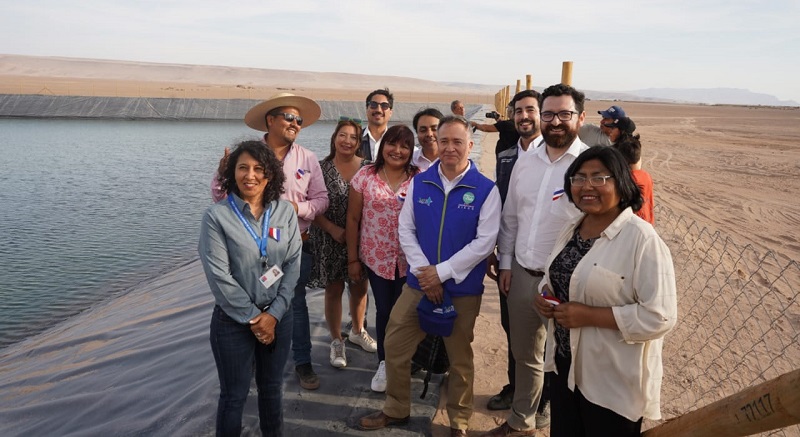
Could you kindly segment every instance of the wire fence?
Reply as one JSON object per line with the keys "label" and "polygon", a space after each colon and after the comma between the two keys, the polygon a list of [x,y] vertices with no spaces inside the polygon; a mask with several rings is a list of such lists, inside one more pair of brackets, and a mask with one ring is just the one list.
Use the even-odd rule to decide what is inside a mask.
{"label": "wire fence", "polygon": [[[662,390],[662,412],[665,419],[671,419],[800,367],[800,263],[772,251],[761,253],[751,245],[740,245],[718,231],[710,229],[659,204],[656,208],[657,226],[660,235],[670,248],[674,262],[679,298],[678,326],[665,338],[664,355],[664,380]],[[780,436],[800,436],[800,424],[759,435]],[[755,413],[742,410],[742,416]],[[657,423],[648,423],[645,427],[650,428]]]}

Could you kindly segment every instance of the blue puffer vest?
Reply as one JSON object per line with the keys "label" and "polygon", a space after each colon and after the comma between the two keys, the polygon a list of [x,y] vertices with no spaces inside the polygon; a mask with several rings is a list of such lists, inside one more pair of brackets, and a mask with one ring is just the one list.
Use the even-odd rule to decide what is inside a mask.
{"label": "blue puffer vest", "polygon": [[[405,201],[413,201],[417,238],[422,250],[432,266],[448,259],[475,239],[482,206],[495,184],[479,172],[473,162],[470,169],[459,183],[446,195],[438,170],[441,163],[437,162],[426,171],[416,176],[413,183],[413,198]],[[483,282],[487,263],[484,259],[469,273],[465,280],[458,284],[452,279],[445,281],[442,287],[453,297],[482,294],[484,289]],[[409,269],[407,280],[408,286],[421,290],[418,280]]]}

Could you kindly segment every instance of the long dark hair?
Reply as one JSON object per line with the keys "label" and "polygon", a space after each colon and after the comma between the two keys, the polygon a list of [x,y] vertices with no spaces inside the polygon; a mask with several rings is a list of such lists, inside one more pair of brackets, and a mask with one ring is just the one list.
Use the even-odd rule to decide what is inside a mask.
{"label": "long dark hair", "polygon": [[410,153],[407,161],[405,165],[405,172],[409,175],[417,174],[418,168],[413,164],[414,134],[410,128],[404,125],[396,125],[389,128],[383,136],[377,152],[377,156],[373,165],[373,170],[376,175],[382,169],[385,164],[385,160],[383,156],[384,144],[399,144],[408,146]]}
{"label": "long dark hair", "polygon": [[235,171],[238,159],[242,154],[246,153],[250,155],[264,167],[264,176],[269,179],[268,183],[264,190],[263,201],[264,206],[273,201],[278,199],[284,191],[283,187],[285,179],[281,162],[277,158],[269,146],[259,141],[245,141],[236,145],[234,151],[229,155],[221,183],[221,188],[228,193],[232,193],[241,196],[235,178]]}
{"label": "long dark hair", "polygon": [[362,136],[362,129],[361,125],[351,120],[343,120],[339,121],[331,137],[330,144],[330,149],[329,154],[324,159],[324,161],[330,161],[334,158],[336,154],[335,141],[336,137],[341,129],[346,126],[353,126],[356,130],[357,143],[356,146],[356,151],[355,155],[363,159],[363,154],[360,147],[360,143]]}
{"label": "long dark hair", "polygon": [[570,178],[576,174],[584,163],[591,160],[599,160],[610,172],[620,198],[619,206],[621,211],[630,206],[634,212],[642,208],[643,202],[641,191],[634,181],[628,164],[625,159],[619,151],[611,147],[601,146],[594,146],[581,153],[569,167],[564,176],[564,190],[570,202],[574,203],[571,191],[571,183]]}

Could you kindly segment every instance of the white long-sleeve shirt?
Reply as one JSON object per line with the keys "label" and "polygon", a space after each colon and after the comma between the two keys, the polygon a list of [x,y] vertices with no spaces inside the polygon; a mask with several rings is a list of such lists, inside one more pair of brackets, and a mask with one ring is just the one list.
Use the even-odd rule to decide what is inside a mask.
{"label": "white long-sleeve shirt", "polygon": [[[452,278],[457,283],[462,282],[477,264],[488,257],[494,249],[500,221],[501,200],[498,189],[495,185],[481,207],[476,237],[471,242],[448,259],[436,265],[437,273],[442,283]],[[414,184],[412,180],[407,191],[407,195],[399,216],[399,235],[400,243],[412,272],[416,274],[423,267],[431,265],[421,248],[417,239],[413,198]],[[446,178],[439,167],[439,175],[446,193],[450,192],[461,180],[471,167],[471,162],[465,170],[451,181]]]}
{"label": "white long-sleeve shirt", "polygon": [[[655,420],[660,419],[660,391],[663,372],[662,363],[663,336],[674,327],[677,317],[677,294],[673,263],[669,249],[651,225],[634,214],[628,207],[606,228],[574,269],[569,286],[569,301],[597,307],[610,307],[619,330],[591,327],[570,329],[570,346],[572,358],[568,379],[568,387],[573,391],[576,385],[590,402],[612,410],[634,422],[642,417]],[[580,216],[564,226],[546,263],[545,275],[539,286],[540,291],[549,281],[549,266],[571,238],[582,217]],[[556,371],[554,347],[547,347],[544,371]],[[548,325],[548,345],[555,345],[554,324],[552,318]]]}
{"label": "white long-sleeve shirt", "polygon": [[498,250],[500,257],[500,269],[510,269],[514,256],[521,266],[528,269],[542,271],[558,234],[564,224],[571,219],[580,215],[580,211],[568,201],[564,188],[564,174],[576,157],[588,147],[576,138],[565,153],[553,162],[551,162],[545,145],[533,149],[532,155],[526,154],[524,158],[518,159],[512,171],[507,196],[502,212],[502,219],[498,236]]}

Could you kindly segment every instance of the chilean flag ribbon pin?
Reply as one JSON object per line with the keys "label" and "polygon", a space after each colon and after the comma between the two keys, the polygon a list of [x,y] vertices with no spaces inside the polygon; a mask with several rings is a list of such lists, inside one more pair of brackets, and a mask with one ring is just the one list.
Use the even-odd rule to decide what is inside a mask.
{"label": "chilean flag ribbon pin", "polygon": [[280,230],[281,229],[277,228],[270,227],[268,231],[268,236],[276,241],[280,241]]}
{"label": "chilean flag ribbon pin", "polygon": [[552,200],[555,201],[557,200],[565,194],[565,190],[562,188],[555,190],[553,194]]}
{"label": "chilean flag ribbon pin", "polygon": [[298,168],[296,172],[296,177],[297,179],[301,179],[305,174],[308,171],[306,171],[302,169]]}

